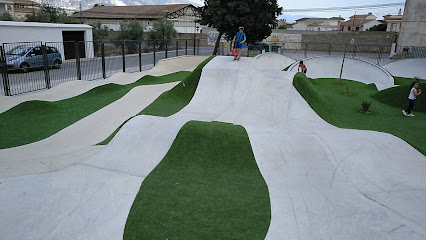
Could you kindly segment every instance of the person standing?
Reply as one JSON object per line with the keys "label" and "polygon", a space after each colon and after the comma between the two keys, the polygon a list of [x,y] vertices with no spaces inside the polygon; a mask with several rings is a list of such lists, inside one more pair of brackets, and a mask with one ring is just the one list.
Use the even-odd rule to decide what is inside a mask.
{"label": "person standing", "polygon": [[234,37],[233,40],[234,45],[235,43],[235,48],[237,49],[237,53],[238,54],[234,55],[234,61],[237,60],[239,61],[241,56],[242,47],[243,45],[246,41],[246,35],[244,32],[244,27],[239,27],[238,31]]}
{"label": "person standing", "polygon": [[414,116],[411,112],[413,108],[414,110],[415,105],[415,101],[416,97],[422,93],[421,89],[417,89],[419,85],[419,83],[417,82],[413,82],[410,87],[410,90],[408,98],[409,99],[409,103],[408,108],[402,111],[405,116],[407,116],[414,117]]}

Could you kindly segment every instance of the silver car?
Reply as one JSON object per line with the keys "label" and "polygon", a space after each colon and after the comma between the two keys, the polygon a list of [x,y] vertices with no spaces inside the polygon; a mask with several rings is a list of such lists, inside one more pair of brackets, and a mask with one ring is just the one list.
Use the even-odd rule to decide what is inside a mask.
{"label": "silver car", "polygon": [[[28,72],[30,69],[43,67],[43,59],[42,50],[41,46],[28,46],[22,45],[13,48],[6,53],[6,64],[9,70],[19,70],[22,72]],[[60,53],[57,48],[50,46],[46,46],[46,50],[48,63],[49,67],[60,69],[62,62],[62,58]]]}

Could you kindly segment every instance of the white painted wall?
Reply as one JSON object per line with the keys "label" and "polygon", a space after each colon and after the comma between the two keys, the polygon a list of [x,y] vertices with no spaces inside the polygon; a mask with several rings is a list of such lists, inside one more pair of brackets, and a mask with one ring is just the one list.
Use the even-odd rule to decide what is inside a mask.
{"label": "white painted wall", "polygon": [[[85,41],[93,41],[92,27],[88,25],[82,24],[60,24],[42,23],[20,22],[0,21],[0,46],[4,43],[32,42],[42,41],[43,43],[48,42],[63,42],[62,31],[85,31]],[[94,55],[92,42],[86,45],[86,56],[89,58],[93,58]],[[62,57],[64,60],[63,47],[58,47],[59,51],[61,51]],[[61,44],[55,44],[54,46],[56,47]]]}
{"label": "white painted wall", "polygon": [[372,20],[374,21],[370,21],[364,24],[363,27],[364,25],[363,31],[365,31],[374,26],[383,23],[376,20]]}

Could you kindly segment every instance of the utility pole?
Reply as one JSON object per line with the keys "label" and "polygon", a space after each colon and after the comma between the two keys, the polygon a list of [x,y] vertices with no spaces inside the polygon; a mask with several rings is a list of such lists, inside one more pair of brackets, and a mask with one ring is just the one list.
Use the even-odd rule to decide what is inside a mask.
{"label": "utility pole", "polygon": [[82,7],[81,0],[80,0],[79,4],[80,16],[80,22],[82,22]]}

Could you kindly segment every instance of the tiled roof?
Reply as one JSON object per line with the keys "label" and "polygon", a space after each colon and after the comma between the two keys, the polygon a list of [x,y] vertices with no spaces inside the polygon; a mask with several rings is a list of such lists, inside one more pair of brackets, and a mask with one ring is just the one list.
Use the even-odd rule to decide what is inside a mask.
{"label": "tiled roof", "polygon": [[349,20],[341,24],[341,26],[352,26],[359,27],[363,25],[368,22],[373,21],[375,20],[367,19],[369,20],[361,19],[356,19],[354,23],[354,20],[352,19],[350,20]]}
{"label": "tiled roof", "polygon": [[[171,4],[169,5],[151,5],[129,6],[98,6],[82,12],[82,18],[103,19],[156,19],[164,17],[164,10],[168,10],[170,14],[189,6],[193,6],[190,4]],[[76,13],[71,17],[80,17],[80,13]]]}

